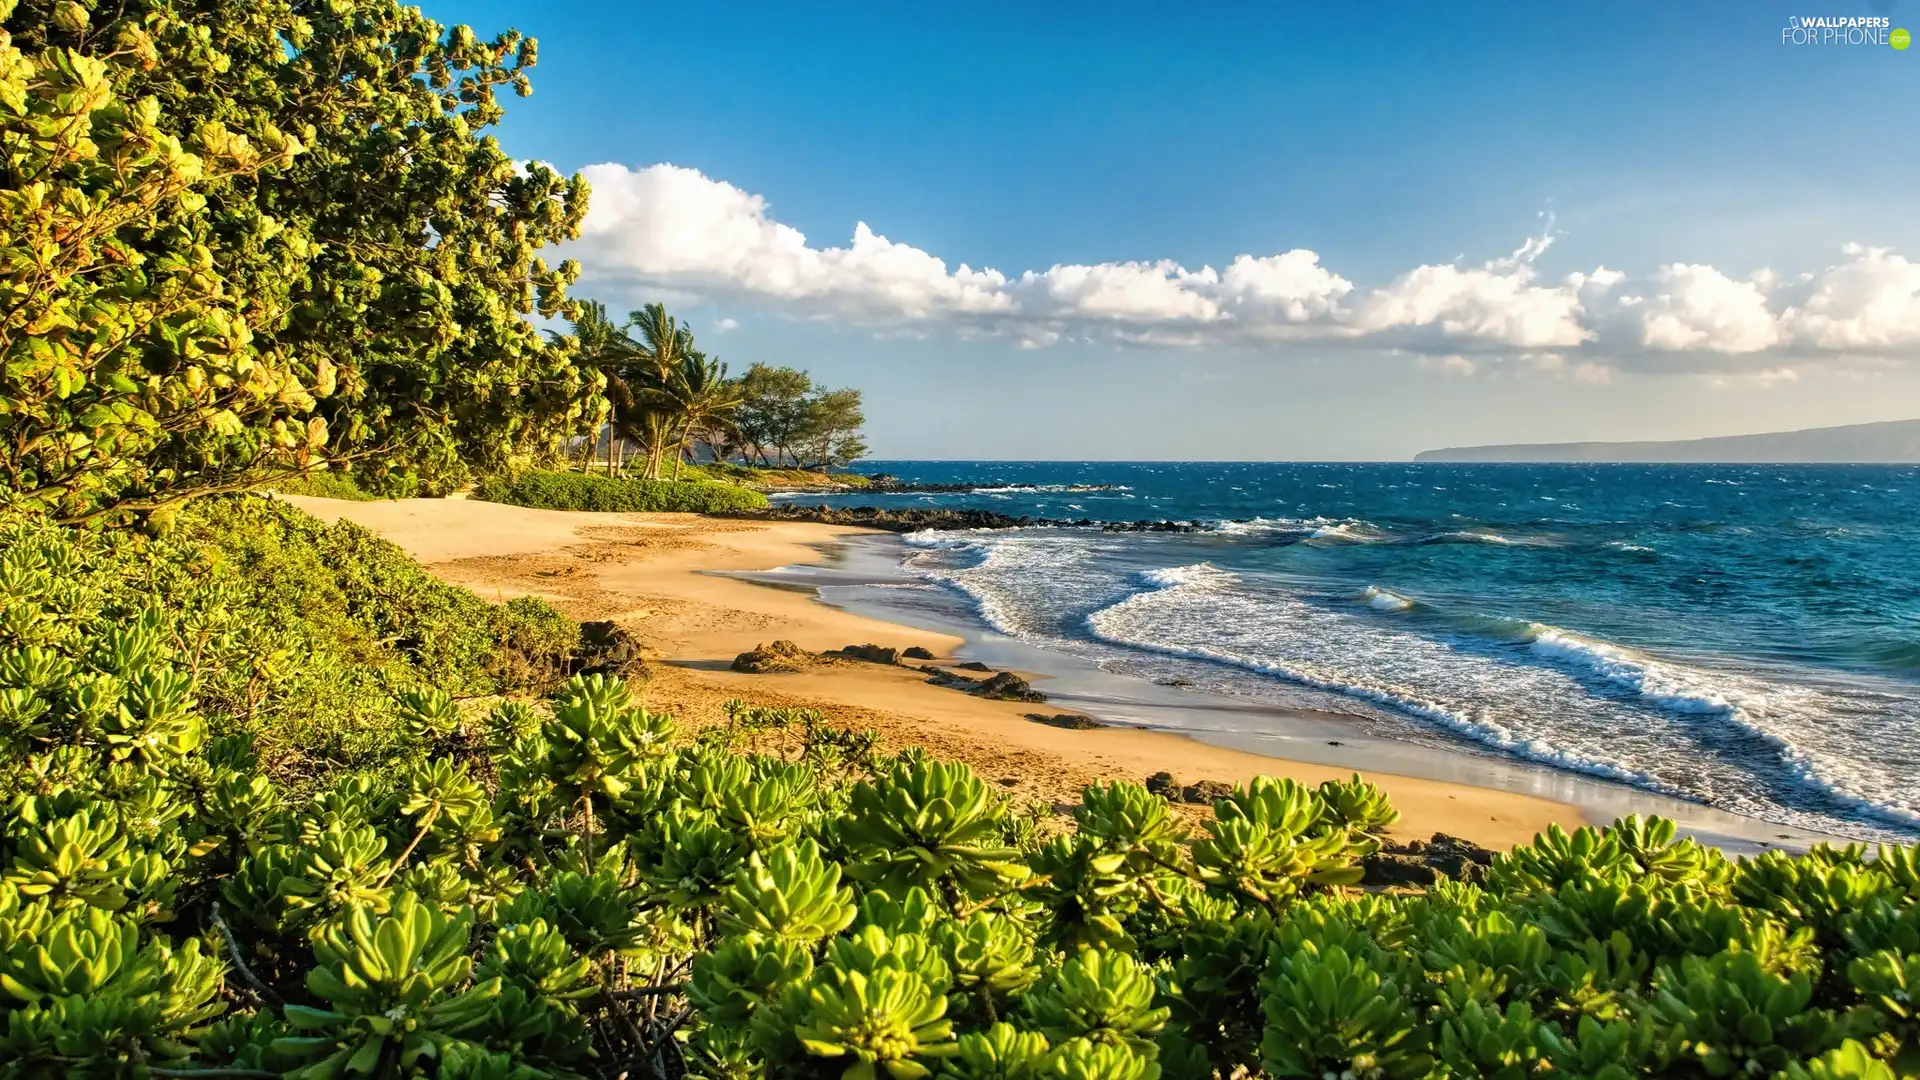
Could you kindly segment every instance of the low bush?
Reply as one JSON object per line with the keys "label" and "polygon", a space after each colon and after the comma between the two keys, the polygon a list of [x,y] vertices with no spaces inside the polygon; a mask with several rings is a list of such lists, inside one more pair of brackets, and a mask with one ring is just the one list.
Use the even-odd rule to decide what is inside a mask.
{"label": "low bush", "polygon": [[739,464],[732,462],[708,462],[686,465],[686,474],[693,477],[755,486],[769,489],[806,488],[867,488],[871,482],[869,477],[860,473],[793,468],[781,468]]}
{"label": "low bush", "polygon": [[[173,655],[187,680],[193,705],[216,735],[247,733],[276,783],[304,786],[323,782],[336,771],[385,760],[404,738],[395,705],[405,693],[435,690],[460,698],[548,691],[562,680],[579,639],[579,627],[539,600],[521,599],[497,606],[434,578],[395,546],[350,523],[323,524],[287,505],[257,496],[199,500],[182,513],[165,539],[69,530],[23,518],[0,516],[0,658],[8,647],[71,654],[52,671],[87,671],[87,650],[124,639],[142,655]],[[0,793],[27,777],[0,774]],[[18,683],[0,666],[0,688]]]}
{"label": "low bush", "polygon": [[331,472],[317,473],[307,476],[278,482],[272,485],[272,490],[280,494],[334,499],[350,501],[375,501],[384,497],[365,490],[349,476]]}
{"label": "low bush", "polygon": [[476,498],[534,508],[613,512],[662,512],[721,513],[765,508],[769,504],[763,494],[731,484],[704,480],[660,481],[612,478],[581,473],[529,470],[510,477],[493,477],[482,481],[473,492]]}
{"label": "low bush", "polygon": [[[607,1078],[743,1080],[1225,1080],[1254,1077],[1893,1080],[1920,1068],[1920,852],[1856,847],[1732,860],[1656,819],[1549,833],[1493,860],[1484,887],[1448,881],[1422,891],[1364,892],[1360,865],[1395,814],[1372,785],[1260,779],[1225,792],[1196,829],[1137,783],[1090,785],[1063,826],[1047,807],[1017,806],[963,765],[892,753],[815,711],[730,706],[726,724],[686,733],[607,676],[573,676],[542,704],[504,699],[469,708],[419,674],[497,682],[468,646],[429,643],[469,609],[422,584],[400,556],[356,530],[320,527],[271,504],[245,500],[184,521],[166,541],[109,540],[9,521],[0,535],[0,1074],[8,1077]],[[312,663],[330,673],[335,695],[378,697],[379,746],[301,786],[263,748],[282,722],[323,698],[289,674]],[[314,614],[291,594],[302,580],[331,614]]]}

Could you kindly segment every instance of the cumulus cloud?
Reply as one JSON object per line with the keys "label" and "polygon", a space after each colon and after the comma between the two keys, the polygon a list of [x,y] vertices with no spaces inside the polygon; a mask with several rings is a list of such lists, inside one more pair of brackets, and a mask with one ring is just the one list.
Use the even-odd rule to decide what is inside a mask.
{"label": "cumulus cloud", "polygon": [[678,289],[762,297],[825,313],[860,318],[922,320],[946,314],[1006,311],[1014,305],[1002,274],[960,266],[950,271],[941,259],[912,246],[894,243],[859,222],[848,247],[816,248],[800,231],[772,219],[765,199],[690,169],[662,164],[638,170],[604,163],[581,170],[594,190],[575,255],[595,276]]}
{"label": "cumulus cloud", "polygon": [[1655,279],[1661,290],[1645,308],[1642,341],[1647,348],[1657,351],[1707,350],[1728,353],[1758,352],[1776,345],[1780,337],[1779,324],[1768,306],[1764,277],[1737,282],[1709,265],[1672,264],[1662,268]]}
{"label": "cumulus cloud", "polygon": [[1408,328],[1438,329],[1445,337],[1519,349],[1534,349],[1578,346],[1593,336],[1581,323],[1582,306],[1580,295],[1585,275],[1555,286],[1535,285],[1534,261],[1551,246],[1551,234],[1530,240],[1509,257],[1471,268],[1450,264],[1419,266],[1366,297],[1357,311],[1357,327],[1368,332]]}
{"label": "cumulus cloud", "polygon": [[1843,250],[1850,260],[1815,277],[1809,295],[1802,304],[1785,312],[1781,321],[1795,342],[1818,349],[1874,351],[1920,346],[1920,265],[1885,249],[1849,244]]}
{"label": "cumulus cloud", "polygon": [[1372,287],[1355,285],[1304,248],[1271,255],[1238,254],[1221,271],[1163,260],[1059,265],[1012,274],[947,261],[856,222],[845,245],[821,245],[776,218],[765,198],[688,168],[664,164],[641,168],[604,163],[583,169],[594,194],[582,236],[567,252],[583,263],[590,284],[653,297],[662,293],[858,324],[892,336],[945,328],[966,336],[1001,335],[1028,349],[1074,341],[1109,341],[1171,348],[1301,342],[1405,351],[1429,358],[1430,369],[1468,376],[1496,359],[1567,377],[1603,382],[1619,370],[1737,371],[1779,383],[1807,358],[1836,355],[1872,362],[1902,361],[1920,353],[1920,265],[1886,249],[1848,245],[1840,262],[1784,283],[1767,270],[1736,277],[1710,265],[1675,262],[1639,280],[1604,266],[1547,280],[1537,266],[1554,242],[1552,224],[1507,255],[1476,265],[1461,261],[1414,266]]}

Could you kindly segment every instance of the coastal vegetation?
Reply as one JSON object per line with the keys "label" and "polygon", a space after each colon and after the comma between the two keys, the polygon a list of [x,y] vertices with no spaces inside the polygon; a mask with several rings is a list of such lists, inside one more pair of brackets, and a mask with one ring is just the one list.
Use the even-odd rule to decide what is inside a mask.
{"label": "coastal vegetation", "polygon": [[585,182],[506,155],[491,133],[504,115],[500,92],[529,93],[536,44],[515,32],[484,40],[463,26],[447,30],[392,0],[317,4],[148,0],[109,5],[73,0],[0,0],[0,503],[73,521],[165,516],[196,496],[252,487],[327,466],[351,468],[369,486],[403,482],[441,489],[543,450],[595,421],[595,377],[537,332],[527,316],[564,316],[577,265],[544,261],[542,249],[576,236],[586,203]]}
{"label": "coastal vegetation", "polygon": [[[501,93],[530,94],[536,42],[513,31],[485,40],[464,26],[445,29],[391,0],[306,5],[141,0],[110,6],[72,0],[0,0],[0,364],[0,505],[73,522],[135,520],[161,526],[190,499],[340,473],[370,495],[441,495],[479,478],[558,461],[610,430],[609,472],[625,473],[625,448],[639,446],[648,480],[677,474],[697,442],[716,458],[838,467],[863,454],[859,391],[814,389],[804,373],[756,366],[740,379],[693,346],[691,331],[653,304],[616,328],[600,306],[567,297],[579,266],[546,261],[542,250],[577,237],[589,194],[584,180],[508,157],[492,133],[505,116]],[[539,333],[531,316],[570,321],[571,334]]]}
{"label": "coastal vegetation", "polygon": [[1731,1076],[1890,1079],[1920,1066],[1912,988],[1920,974],[1920,855],[1913,849],[1826,848],[1732,860],[1653,819],[1544,835],[1470,876],[1417,890],[1369,891],[1362,866],[1397,815],[1371,784],[1261,780],[1223,791],[1197,826],[1140,783],[1095,783],[1065,815],[1012,801],[964,766],[885,746],[814,711],[733,706],[725,723],[692,731],[641,704],[631,683],[582,669],[580,629],[534,600],[496,607],[433,580],[392,547],[349,525],[323,526],[267,499],[196,502],[168,537],[82,532],[15,515],[0,530],[0,1066],[13,1076],[952,1078]]}
{"label": "coastal vegetation", "polygon": [[625,322],[616,325],[600,302],[578,302],[569,337],[555,336],[556,342],[576,344],[582,365],[602,375],[609,410],[603,443],[587,440],[584,464],[599,456],[609,476],[627,472],[629,451],[638,458],[640,478],[657,481],[667,475],[676,480],[696,451],[719,466],[735,461],[750,475],[759,469],[821,471],[842,467],[867,454],[860,430],[865,420],[860,390],[817,387],[808,372],[756,363],[738,378],[729,378],[727,366],[695,346],[692,330],[656,303],[631,313]]}
{"label": "coastal vegetation", "polygon": [[486,478],[473,490],[474,497],[496,502],[546,509],[618,512],[664,512],[719,513],[764,509],[769,505],[763,494],[738,484],[704,479],[652,480],[560,471],[524,469],[512,474]]}
{"label": "coastal vegetation", "polygon": [[[578,232],[585,184],[508,157],[493,139],[502,88],[528,93],[533,40],[443,28],[391,0],[263,3],[232,0],[0,0],[0,857],[0,1077],[846,1080],[965,1080],[1729,1076],[1878,1080],[1920,1072],[1920,858],[1913,849],[1826,848],[1732,860],[1654,820],[1552,833],[1494,859],[1480,880],[1370,890],[1363,866],[1397,815],[1372,785],[1259,779],[1223,790],[1197,822],[1139,783],[1094,783],[1072,807],[1018,804],[971,771],[806,710],[733,705],[724,723],[695,728],[643,705],[644,665],[605,656],[588,630],[536,598],[494,604],[437,580],[388,542],[239,491],[325,475],[368,495],[444,491],[479,475],[487,493],[547,500],[758,498],[684,462],[696,444],[745,465],[837,467],[862,454],[858,393],[817,388],[804,373],[755,366],[736,380],[657,305],[614,328],[603,310],[566,298],[578,269],[537,255]],[[604,422],[620,433],[607,469],[638,479],[531,471],[595,440]],[[572,333],[540,335],[532,316],[571,319]]]}

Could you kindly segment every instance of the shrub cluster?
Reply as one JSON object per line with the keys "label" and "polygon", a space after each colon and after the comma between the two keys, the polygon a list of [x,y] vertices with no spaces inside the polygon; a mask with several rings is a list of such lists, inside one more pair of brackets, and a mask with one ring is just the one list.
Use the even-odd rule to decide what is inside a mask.
{"label": "shrub cluster", "polygon": [[336,499],[350,501],[377,501],[383,496],[363,489],[351,476],[329,472],[309,475],[276,482],[271,485],[272,490],[280,494]]}
{"label": "shrub cluster", "polygon": [[744,465],[728,461],[687,465],[686,472],[695,477],[755,486],[760,489],[809,488],[865,488],[871,485],[871,478],[864,474],[851,472]]}
{"label": "shrub cluster", "polygon": [[475,489],[474,496],[485,500],[535,508],[614,512],[663,512],[720,513],[764,508],[769,504],[763,494],[737,485],[703,480],[680,481],[624,479],[569,472],[529,470],[510,476],[485,478]]}
{"label": "shrub cluster", "polygon": [[[250,548],[201,538],[118,543],[10,522],[0,537],[0,777],[0,1076],[438,1077],[454,1080],[645,1077],[720,1080],[1224,1080],[1235,1077],[1498,1078],[1764,1077],[1891,1080],[1920,1066],[1920,860],[1914,849],[1827,848],[1732,861],[1656,820],[1548,833],[1494,861],[1484,887],[1450,882],[1423,892],[1364,892],[1360,864],[1396,814],[1372,785],[1258,779],[1223,796],[1196,830],[1136,783],[1089,786],[1063,829],[954,764],[878,751],[875,738],[808,712],[733,706],[728,724],[686,734],[606,676],[571,677],[542,704],[507,698],[466,706],[419,675],[498,681],[428,634],[457,635],[460,604],[409,579],[405,562],[356,530],[324,529],[255,499],[225,506],[269,538]],[[306,665],[264,614],[300,611],[287,595],[310,554],[338,572],[316,595],[353,613],[297,616],[309,635],[383,633],[363,667],[392,677],[382,747],[299,788],[261,752],[276,725],[246,718],[319,700],[276,674]]]}
{"label": "shrub cluster", "polygon": [[[172,655],[196,711],[220,734],[248,731],[275,782],[304,788],[335,771],[384,762],[406,738],[396,718],[396,703],[404,692],[434,689],[463,698],[509,693],[545,693],[560,682],[580,639],[579,627],[539,600],[521,599],[497,606],[434,578],[395,546],[350,523],[323,524],[281,503],[253,496],[195,502],[162,540],[121,532],[83,532],[0,515],[0,657],[0,687],[41,686],[22,672],[41,671],[34,680],[89,678],[90,650],[138,631],[143,652]],[[0,796],[30,778],[0,768]],[[1,703],[0,725],[26,722]],[[31,663],[6,649],[37,650]]]}

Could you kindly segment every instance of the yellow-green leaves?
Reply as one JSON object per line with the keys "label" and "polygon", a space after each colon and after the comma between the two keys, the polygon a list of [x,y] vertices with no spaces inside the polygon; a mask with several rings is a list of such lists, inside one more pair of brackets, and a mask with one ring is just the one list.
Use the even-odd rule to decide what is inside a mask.
{"label": "yellow-green leaves", "polygon": [[851,889],[840,885],[840,867],[825,862],[815,841],[803,839],[765,853],[753,853],[735,875],[733,882],[722,894],[722,924],[731,932],[752,931],[802,942],[812,942],[839,931],[851,923],[855,914]]}
{"label": "yellow-green leaves", "polygon": [[902,892],[913,886],[953,889],[968,895],[983,895],[1028,876],[1016,851],[1000,846],[997,801],[968,766],[913,758],[902,761],[877,781],[855,785],[843,833],[857,859],[848,872],[876,886]]}
{"label": "yellow-green leaves", "polygon": [[[518,33],[461,45],[416,10],[385,0],[351,5],[338,16],[277,5],[241,9],[213,0],[180,5],[143,0],[104,9],[87,0],[30,0],[18,20],[34,32],[0,40],[0,166],[24,183],[0,197],[0,504],[76,519],[117,511],[145,515],[178,498],[287,478],[332,454],[355,454],[373,481],[397,485],[459,482],[468,463],[496,468],[576,432],[595,385],[527,321],[524,312],[565,313],[568,276],[533,267],[531,252],[576,234],[585,210],[585,186],[544,169],[515,172],[490,130],[503,117],[498,91],[525,92],[534,52]],[[422,75],[443,84],[452,107],[445,112],[422,91]]]}
{"label": "yellow-green leaves", "polygon": [[384,1067],[411,1070],[419,1060],[436,1057],[450,1039],[483,1023],[502,987],[497,976],[474,984],[470,979],[474,963],[466,954],[471,924],[469,915],[447,915],[403,893],[384,916],[365,906],[354,906],[340,919],[320,926],[312,938],[317,967],[306,978],[308,989],[328,1007],[289,1005],[283,1010],[290,1025],[316,1035],[278,1040],[274,1046],[283,1052],[320,1059],[294,1075],[317,1080],[345,1076],[378,1076]]}

